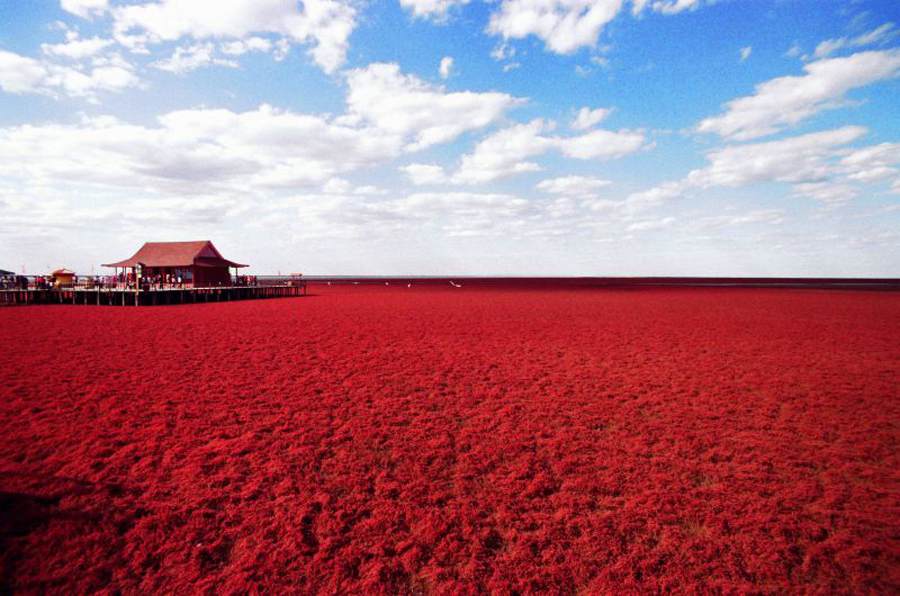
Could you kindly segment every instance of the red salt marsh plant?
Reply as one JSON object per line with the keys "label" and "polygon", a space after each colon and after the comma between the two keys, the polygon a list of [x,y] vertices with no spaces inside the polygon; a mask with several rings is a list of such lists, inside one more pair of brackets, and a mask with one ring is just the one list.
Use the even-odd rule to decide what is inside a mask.
{"label": "red salt marsh plant", "polygon": [[152,308],[30,307],[0,309],[0,591],[75,593],[91,592],[344,592],[395,593],[715,591],[733,592],[892,593],[900,588],[898,481],[900,293],[729,289],[602,290],[429,288],[393,286],[316,286],[309,298]]}

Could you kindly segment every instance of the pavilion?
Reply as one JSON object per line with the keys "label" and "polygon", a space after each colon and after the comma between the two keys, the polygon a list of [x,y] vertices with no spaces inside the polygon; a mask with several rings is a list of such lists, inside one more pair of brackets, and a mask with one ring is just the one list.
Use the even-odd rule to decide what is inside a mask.
{"label": "pavilion", "polygon": [[232,286],[231,268],[237,269],[248,266],[224,258],[209,240],[178,242],[146,242],[131,258],[103,265],[117,270],[121,268],[126,271],[130,269],[144,277],[152,277],[158,274],[181,278],[185,286],[192,287]]}

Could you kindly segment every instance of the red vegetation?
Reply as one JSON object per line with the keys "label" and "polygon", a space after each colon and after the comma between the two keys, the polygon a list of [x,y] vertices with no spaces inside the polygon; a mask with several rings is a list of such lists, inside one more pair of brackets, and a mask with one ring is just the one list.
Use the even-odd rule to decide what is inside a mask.
{"label": "red vegetation", "polygon": [[899,451],[900,293],[726,289],[601,290],[408,288],[400,287],[316,286],[309,298],[146,308],[47,306],[2,309],[0,318],[0,591],[82,593],[96,590],[181,593],[214,588],[227,594],[257,587],[267,592],[585,592],[693,590],[897,593],[900,588]]}

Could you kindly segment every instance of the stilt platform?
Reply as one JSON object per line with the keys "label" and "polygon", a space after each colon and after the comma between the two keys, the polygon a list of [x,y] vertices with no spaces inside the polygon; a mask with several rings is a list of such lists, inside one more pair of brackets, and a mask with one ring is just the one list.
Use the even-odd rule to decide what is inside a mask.
{"label": "stilt platform", "polygon": [[224,286],[216,287],[162,288],[136,289],[116,288],[92,288],[12,289],[0,290],[0,305],[61,304],[119,306],[144,306],[186,304],[305,296],[307,292],[305,281],[290,285]]}

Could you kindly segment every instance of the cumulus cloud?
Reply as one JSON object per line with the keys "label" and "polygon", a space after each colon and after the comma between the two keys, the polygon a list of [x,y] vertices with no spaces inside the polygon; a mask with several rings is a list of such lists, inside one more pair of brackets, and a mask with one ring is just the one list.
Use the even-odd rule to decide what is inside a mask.
{"label": "cumulus cloud", "polygon": [[[522,39],[532,35],[542,40],[549,51],[559,54],[570,54],[583,47],[595,47],[602,30],[616,17],[626,4],[625,0],[503,0],[498,10],[492,13],[487,30],[490,34],[499,35],[506,39]],[[670,15],[697,8],[701,5],[701,0],[630,0],[634,16],[648,10],[663,14]]]}
{"label": "cumulus cloud", "polygon": [[866,132],[865,128],[857,126],[848,126],[833,130],[807,134],[776,141],[730,146],[709,152],[706,157],[710,162],[709,166],[689,172],[687,179],[692,186],[703,188],[712,186],[735,187],[757,182],[772,181],[793,183],[820,180],[829,176],[833,170],[828,160],[835,155],[835,148],[848,144],[862,137]]}
{"label": "cumulus cloud", "polygon": [[50,56],[67,58],[73,60],[82,60],[97,55],[115,43],[112,39],[105,39],[98,37],[94,37],[87,39],[81,39],[76,32],[68,32],[67,39],[64,43],[52,44],[41,44],[41,49],[43,53]]}
{"label": "cumulus cloud", "polygon": [[559,150],[566,156],[584,160],[591,159],[597,159],[602,160],[618,158],[640,150],[645,144],[645,139],[643,134],[639,132],[623,130],[619,131],[599,130],[594,130],[584,134],[570,137],[554,139]]}
{"label": "cumulus cloud", "polygon": [[[528,207],[528,201],[513,195],[489,193],[448,192],[446,193],[414,193],[402,199],[386,202],[387,206],[392,212],[401,214],[414,219],[434,219],[443,220],[445,216],[473,219],[484,218],[488,210],[493,216],[502,215],[513,217]],[[440,213],[441,217],[435,218],[435,212]]]}
{"label": "cumulus cloud", "polygon": [[0,129],[0,175],[26,183],[37,181],[69,187],[82,184],[147,191],[201,194],[224,190],[253,193],[260,189],[287,189],[323,183],[338,174],[382,161],[400,152],[400,140],[365,128],[344,127],[326,118],[277,110],[267,105],[254,110],[240,113],[222,109],[197,109],[171,112],[159,117],[157,126],[134,125],[109,117],[89,118],[75,125],[27,125]]}
{"label": "cumulus cloud", "polygon": [[624,212],[632,215],[653,209],[681,195],[688,186],[684,181],[670,181],[658,185],[645,190],[632,193],[626,197],[621,208]]}
{"label": "cumulus cloud", "polygon": [[760,209],[742,213],[707,216],[701,217],[690,224],[690,227],[694,230],[710,230],[752,224],[760,224],[777,225],[783,223],[785,218],[785,211],[781,209]]}
{"label": "cumulus cloud", "polygon": [[418,186],[423,185],[442,184],[447,182],[447,177],[443,167],[435,164],[430,164],[414,163],[398,168],[405,173],[413,184]]}
{"label": "cumulus cloud", "polygon": [[8,93],[17,94],[38,94],[56,97],[63,95],[95,100],[97,92],[118,92],[130,87],[137,86],[140,82],[127,63],[121,62],[101,64],[90,68],[60,65],[44,60],[38,60],[10,52],[0,50],[0,89]]}
{"label": "cumulus cloud", "polygon": [[70,13],[85,19],[90,18],[95,15],[101,14],[107,10],[108,6],[108,0],[61,0],[60,5],[62,9]]}
{"label": "cumulus cloud", "polygon": [[442,79],[447,79],[451,74],[453,69],[454,61],[453,57],[446,56],[441,59],[439,67],[439,73]]}
{"label": "cumulus cloud", "polygon": [[527,160],[548,151],[554,144],[553,140],[541,134],[551,128],[547,122],[541,119],[537,119],[525,124],[518,124],[492,134],[478,143],[473,152],[462,157],[461,164],[453,179],[456,183],[471,184],[487,182],[518,173],[540,170],[540,165]]}
{"label": "cumulus cloud", "polygon": [[451,9],[467,4],[470,0],[400,0],[401,6],[412,13],[414,17],[441,21],[445,19]]}
{"label": "cumulus cloud", "polygon": [[249,52],[269,52],[273,47],[273,43],[268,39],[255,36],[246,39],[227,42],[222,43],[220,48],[223,53],[230,55],[242,55]]}
{"label": "cumulus cloud", "polygon": [[511,44],[503,42],[494,47],[490,54],[491,58],[497,61],[503,61],[512,59],[516,55],[517,51]]}
{"label": "cumulus cloud", "polygon": [[548,193],[568,196],[581,197],[585,197],[594,196],[599,189],[609,186],[611,181],[593,177],[577,176],[574,175],[543,180],[537,184],[537,189]]}
{"label": "cumulus cloud", "polygon": [[630,232],[639,231],[643,232],[645,231],[658,230],[667,228],[673,225],[676,220],[674,217],[668,216],[663,218],[638,221],[627,225],[626,230]]}
{"label": "cumulus cloud", "polygon": [[866,183],[872,183],[900,176],[900,143],[881,143],[881,144],[860,148],[847,153],[840,161],[840,168],[849,180]]}
{"label": "cumulus cloud", "polygon": [[261,33],[281,35],[297,43],[311,44],[310,55],[325,72],[332,73],[344,63],[350,36],[356,24],[356,10],[350,2],[342,0],[198,0],[160,0],[156,2],[118,6],[112,9],[117,39],[130,45],[177,40],[187,36],[196,39],[245,39]]}
{"label": "cumulus cloud", "polygon": [[689,10],[693,10],[697,8],[701,5],[701,0],[632,0],[633,7],[632,10],[636,15],[647,8],[656,12],[669,15],[678,13]]}
{"label": "cumulus cloud", "polygon": [[492,92],[448,92],[439,86],[429,84],[414,76],[402,74],[398,65],[389,63],[375,63],[363,68],[351,70],[347,75],[348,92],[347,101],[349,112],[346,120],[367,122],[380,129],[410,139],[406,149],[412,151],[450,141],[466,132],[483,128],[499,120],[507,110],[524,102],[506,93]]}
{"label": "cumulus cloud", "polygon": [[823,181],[819,182],[809,182],[797,184],[793,186],[793,191],[795,196],[806,197],[825,203],[837,204],[846,202],[854,198],[859,195],[859,190],[855,187],[845,183],[830,181]]}
{"label": "cumulus cloud", "polygon": [[[106,117],[89,119],[76,125],[25,126],[2,129],[0,160],[6,160],[6,172],[22,180],[45,180],[66,181],[198,193],[213,188],[251,190],[255,187],[277,189],[323,183],[339,174],[389,160],[404,153],[452,140],[459,135],[493,123],[522,101],[502,93],[449,92],[400,72],[396,65],[375,65],[348,73],[348,113],[336,117],[294,113],[265,106],[241,113],[223,109],[198,109],[170,112],[159,117],[157,126],[139,126]],[[8,92],[55,92],[60,86],[74,84],[38,61],[0,51],[0,83]],[[155,66],[182,72],[210,61],[212,44],[200,44],[203,51],[189,51]],[[428,172],[411,166],[407,173],[421,181]],[[86,92],[82,86],[64,87],[70,93]],[[116,86],[101,78],[93,86]],[[93,72],[98,78],[104,70],[96,67]]]}
{"label": "cumulus cloud", "polygon": [[900,49],[861,52],[845,57],[824,59],[804,65],[805,75],[779,77],[758,85],[755,94],[730,101],[724,114],[705,119],[698,125],[698,130],[737,140],[747,140],[775,133],[789,126],[795,125],[823,110],[839,106],[847,92],[879,81],[896,77],[900,72]]}
{"label": "cumulus cloud", "polygon": [[284,221],[284,209],[296,209],[297,234],[306,237],[348,237],[377,234],[387,235],[416,230],[432,236],[439,234],[445,237],[465,237],[514,231],[522,226],[522,222],[537,209],[529,201],[511,194],[466,192],[420,192],[392,199],[366,200],[347,194],[310,194],[296,195],[274,202],[270,208],[276,215],[272,219],[273,224]]}
{"label": "cumulus cloud", "polygon": [[888,22],[879,27],[855,37],[844,37],[825,40],[818,44],[813,53],[815,58],[824,58],[844,48],[862,47],[888,41],[896,37],[900,33],[896,29],[894,23]]}
{"label": "cumulus cloud", "polygon": [[553,124],[540,118],[527,123],[515,125],[491,134],[477,144],[473,152],[463,156],[459,168],[452,178],[455,183],[472,184],[488,182],[519,173],[541,170],[539,165],[529,159],[555,149],[568,157],[579,159],[613,159],[640,150],[644,145],[644,136],[640,132],[596,130],[580,135],[568,137],[553,136],[549,134],[553,128]]}
{"label": "cumulus cloud", "polygon": [[571,124],[571,128],[578,130],[584,130],[593,127],[606,118],[610,114],[611,110],[606,108],[599,108],[593,109],[586,107],[581,107]]}
{"label": "cumulus cloud", "polygon": [[220,66],[236,68],[240,65],[233,60],[217,57],[212,42],[176,48],[169,58],[157,61],[149,64],[155,68],[177,74],[183,74],[206,66]]}
{"label": "cumulus cloud", "polygon": [[733,188],[759,183],[774,182],[790,184],[794,195],[834,204],[851,199],[860,193],[851,183],[853,174],[880,179],[890,178],[894,171],[890,165],[898,163],[892,144],[849,150],[845,146],[859,139],[867,132],[865,128],[857,126],[847,126],[838,129],[802,135],[781,140],[728,146],[707,153],[708,165],[691,171],[681,180],[666,182],[646,190],[631,194],[625,201],[626,208],[636,213],[657,207],[683,194],[690,189],[702,189],[718,187]]}
{"label": "cumulus cloud", "polygon": [[570,54],[582,47],[591,47],[596,45],[598,37],[603,27],[616,17],[623,5],[623,0],[503,0],[498,11],[492,13],[488,27],[488,33],[500,35],[505,39],[521,39],[533,34],[544,42],[548,50],[560,54]]}

